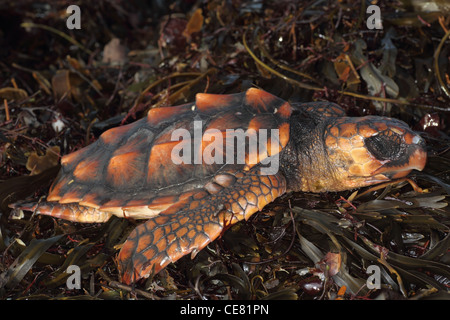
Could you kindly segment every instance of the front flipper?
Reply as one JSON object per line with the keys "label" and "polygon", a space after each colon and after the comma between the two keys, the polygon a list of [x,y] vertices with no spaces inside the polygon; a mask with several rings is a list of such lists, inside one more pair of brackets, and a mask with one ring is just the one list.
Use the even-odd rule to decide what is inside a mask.
{"label": "front flipper", "polygon": [[190,253],[193,257],[208,244],[213,241],[228,227],[243,219],[247,220],[250,216],[281,195],[285,193],[286,185],[284,177],[280,174],[269,176],[260,175],[259,170],[255,169],[244,173],[222,173],[215,176],[214,180],[207,184],[204,188],[184,199],[183,204],[178,203],[169,208],[156,217],[150,219],[133,230],[118,255],[119,269],[123,282],[128,284],[149,276],[152,272],[157,273],[169,264]]}

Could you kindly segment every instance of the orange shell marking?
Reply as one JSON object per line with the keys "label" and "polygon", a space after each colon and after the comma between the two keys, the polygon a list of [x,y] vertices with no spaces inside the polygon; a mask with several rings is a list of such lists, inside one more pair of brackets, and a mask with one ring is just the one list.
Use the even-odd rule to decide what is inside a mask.
{"label": "orange shell marking", "polygon": [[237,102],[241,95],[242,94],[232,94],[228,95],[214,94],[198,93],[196,96],[196,100],[195,104],[198,109],[203,112],[207,112],[210,110],[219,111],[224,108],[228,107],[233,106],[235,102]]}
{"label": "orange shell marking", "polygon": [[187,104],[178,106],[170,107],[166,107],[154,108],[148,111],[147,120],[149,124],[155,126],[159,124],[164,121],[168,120],[175,115],[182,115],[192,111],[192,107],[191,104]]}

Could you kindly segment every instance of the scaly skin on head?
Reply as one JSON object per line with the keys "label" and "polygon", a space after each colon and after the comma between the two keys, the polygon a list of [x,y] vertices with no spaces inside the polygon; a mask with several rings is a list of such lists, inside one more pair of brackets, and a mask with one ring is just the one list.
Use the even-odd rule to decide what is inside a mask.
{"label": "scaly skin on head", "polygon": [[407,127],[404,122],[392,118],[368,116],[360,118],[342,117],[329,117],[320,122],[312,121],[301,114],[292,117],[289,144],[281,156],[282,170],[288,181],[288,189],[294,191],[316,192],[341,191],[372,185],[392,179],[404,177],[413,169],[422,170],[426,162],[426,154],[424,140]]}

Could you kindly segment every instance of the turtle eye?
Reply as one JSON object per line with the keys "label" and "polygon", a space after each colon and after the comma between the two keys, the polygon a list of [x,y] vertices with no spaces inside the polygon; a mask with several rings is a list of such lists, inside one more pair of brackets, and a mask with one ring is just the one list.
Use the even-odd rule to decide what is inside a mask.
{"label": "turtle eye", "polygon": [[403,140],[401,135],[390,130],[385,130],[374,135],[364,140],[366,148],[376,159],[381,160],[394,160],[398,159],[401,155],[404,149],[404,145]]}

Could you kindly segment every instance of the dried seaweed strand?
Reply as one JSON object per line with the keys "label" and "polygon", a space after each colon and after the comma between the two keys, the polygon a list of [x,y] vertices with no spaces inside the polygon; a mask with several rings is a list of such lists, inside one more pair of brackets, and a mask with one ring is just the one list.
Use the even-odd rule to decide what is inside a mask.
{"label": "dried seaweed strand", "polygon": [[44,142],[40,139],[36,138],[37,137],[32,138],[20,133],[14,132],[13,130],[9,130],[4,128],[0,128],[0,132],[1,131],[5,132],[5,135],[11,134],[9,135],[20,137],[26,139],[30,141],[34,144],[35,143],[39,145],[50,152],[58,156],[59,157],[61,157],[62,156],[58,153],[52,150],[51,146]]}
{"label": "dried seaweed strand", "polygon": [[40,28],[54,33],[65,39],[74,45],[78,47],[90,55],[94,53],[93,52],[85,47],[80,43],[68,35],[54,28],[47,26],[48,25],[37,24],[30,22],[25,22],[21,24],[21,27],[26,28]]}
{"label": "dried seaweed strand", "polygon": [[129,114],[133,112],[141,101],[142,101],[146,93],[147,93],[152,89],[158,85],[172,78],[181,77],[198,77],[202,75],[202,73],[195,72],[181,73],[176,72],[178,73],[173,73],[160,79],[153,82],[149,85],[143,90],[142,91],[136,99],[126,118],[124,119],[127,119]]}
{"label": "dried seaweed strand", "polygon": [[[215,68],[211,68],[206,71],[206,72],[202,73],[196,78],[190,81],[184,86],[169,96],[167,100],[171,104],[180,99],[182,95],[196,84],[202,79],[211,73],[215,72],[216,70]],[[159,102],[152,106],[152,108],[158,107],[162,105],[165,101],[161,100]]]}
{"label": "dried seaweed strand", "polygon": [[190,84],[192,80],[187,80],[189,81],[185,81],[178,83],[174,84],[169,87],[164,89],[158,93],[153,96],[152,99],[156,99],[155,100],[159,98],[165,94],[170,90],[174,90],[184,86]]}
{"label": "dried seaweed strand", "polygon": [[400,178],[402,179],[387,182],[376,185],[354,197],[354,201],[355,200],[367,194],[372,192],[386,187],[390,185],[396,185],[405,181],[409,183],[413,188],[415,192],[420,193],[424,193],[423,189],[418,186],[414,181],[408,178]]}
{"label": "dried seaweed strand", "polygon": [[7,99],[4,99],[4,104],[6,116],[6,121],[9,121],[10,119],[9,107],[8,106]]}
{"label": "dried seaweed strand", "polygon": [[[399,289],[403,296],[406,298],[408,297],[408,294],[404,284],[401,276],[398,271],[387,262],[385,258],[385,254],[381,252],[380,254],[380,258],[377,259],[378,262],[387,268],[392,275],[395,275]],[[367,239],[365,240],[366,244],[368,244],[369,240]]]}
{"label": "dried seaweed strand", "polygon": [[262,39],[261,35],[259,35],[257,43],[258,47],[262,54],[274,64],[280,68],[306,78],[317,83],[319,82],[307,74],[301,72],[293,69],[275,60],[268,52],[262,44]]}
{"label": "dried seaweed strand", "polygon": [[51,94],[51,85],[49,81],[38,71],[19,65],[16,63],[12,63],[12,67],[32,74],[33,78],[37,81],[40,87],[49,95]]}
{"label": "dried seaweed strand", "polygon": [[440,43],[435,52],[434,57],[434,65],[435,73],[436,75],[441,88],[447,96],[448,97],[450,98],[450,92],[449,90],[443,81],[440,72],[438,62],[440,53],[445,42],[450,35],[450,31],[447,31],[447,32],[443,38],[442,38]]}
{"label": "dried seaweed strand", "polygon": [[156,296],[143,290],[138,289],[113,280],[100,268],[96,271],[100,276],[108,282],[108,286],[112,288],[121,290],[126,291],[132,294],[137,294],[151,300],[159,300],[159,297]]}
{"label": "dried seaweed strand", "polygon": [[298,86],[302,88],[318,91],[324,91],[324,89],[306,84],[300,82],[294,79],[290,78],[279,72],[273,69],[267,65],[258,58],[256,56],[251,50],[248,46],[246,41],[245,32],[243,35],[243,44],[245,48],[254,61],[262,67],[271,73],[283,79],[288,82]]}
{"label": "dried seaweed strand", "polygon": [[162,78],[158,80],[153,82],[142,91],[141,94],[142,95],[148,92],[155,87],[161,83],[168,80],[172,78],[181,77],[197,77],[202,75],[202,73],[198,72],[192,72],[182,73],[176,72]]}

